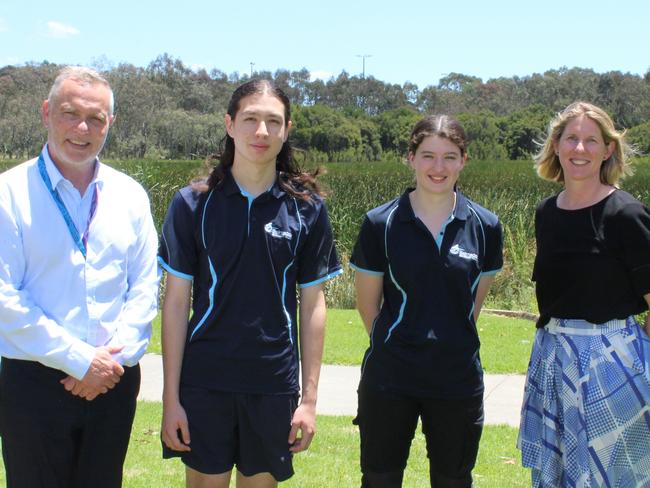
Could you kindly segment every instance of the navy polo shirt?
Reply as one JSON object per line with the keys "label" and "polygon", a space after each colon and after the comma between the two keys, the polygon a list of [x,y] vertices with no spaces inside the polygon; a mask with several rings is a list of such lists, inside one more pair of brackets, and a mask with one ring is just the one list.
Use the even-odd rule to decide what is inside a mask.
{"label": "navy polo shirt", "polygon": [[240,189],[230,173],[211,191],[201,193],[187,186],[174,195],[163,226],[159,255],[161,266],[173,275],[193,280],[192,316],[189,322],[181,376],[181,384],[224,391],[267,394],[293,393],[298,391],[298,341],[296,313],[297,306],[296,285],[307,287],[320,283],[342,272],[336,253],[326,206],[317,195],[306,201],[290,196],[276,183],[266,192],[253,199]]}
{"label": "navy polo shirt", "polygon": [[409,200],[410,188],[400,197],[368,212],[361,228],[351,259],[351,267],[357,271],[383,276],[383,303],[372,329],[369,348],[363,360],[361,388],[433,398],[466,398],[483,394],[483,376],[479,355],[479,339],[473,314],[477,286],[482,275],[498,273],[502,266],[502,232],[498,217],[457,192],[456,206],[438,236],[434,236],[415,215]]}

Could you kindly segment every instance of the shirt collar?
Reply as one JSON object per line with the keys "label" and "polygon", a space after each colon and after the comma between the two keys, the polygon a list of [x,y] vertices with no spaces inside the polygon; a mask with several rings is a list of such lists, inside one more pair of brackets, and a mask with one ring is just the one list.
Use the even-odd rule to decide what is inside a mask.
{"label": "shirt collar", "polygon": [[[235,194],[240,194],[244,195],[244,193],[237,183],[232,175],[231,171],[226,171],[225,177],[218,185],[225,193],[227,197]],[[285,194],[285,191],[280,187],[277,174],[276,179],[269,189],[264,193],[258,196],[257,198],[265,194],[269,194],[279,199]]]}
{"label": "shirt collar", "polygon": [[[44,161],[46,170],[51,182],[53,189],[56,189],[59,184],[63,181],[67,181],[52,160],[50,156],[47,142],[41,151]],[[89,185],[89,189],[93,184],[97,184],[100,186],[100,190],[104,183],[105,177],[105,169],[97,157],[95,160],[95,173]]]}
{"label": "shirt collar", "polygon": [[453,212],[454,217],[462,220],[466,220],[469,216],[470,211],[469,210],[469,206],[468,199],[456,188],[456,203],[455,208]]}

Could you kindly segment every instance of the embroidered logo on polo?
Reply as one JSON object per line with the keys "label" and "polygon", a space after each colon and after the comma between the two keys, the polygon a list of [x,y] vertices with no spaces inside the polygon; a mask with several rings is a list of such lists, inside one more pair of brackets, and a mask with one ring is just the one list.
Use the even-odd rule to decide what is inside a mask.
{"label": "embroidered logo on polo", "polygon": [[463,249],[456,243],[449,251],[450,254],[459,256],[460,258],[468,260],[472,260],[478,263],[478,258],[477,254],[468,252]]}
{"label": "embroidered logo on polo", "polygon": [[265,232],[269,234],[275,238],[284,238],[290,240],[292,236],[291,232],[287,231],[283,231],[274,226],[272,222],[268,222],[264,227]]}

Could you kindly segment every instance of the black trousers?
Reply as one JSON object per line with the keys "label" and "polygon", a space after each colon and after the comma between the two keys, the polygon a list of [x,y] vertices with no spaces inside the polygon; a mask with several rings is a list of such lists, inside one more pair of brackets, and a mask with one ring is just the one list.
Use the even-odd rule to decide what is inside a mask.
{"label": "black trousers", "polygon": [[468,488],[472,486],[471,472],[475,464],[483,425],[483,397],[460,399],[441,399],[410,397],[405,395],[373,392],[360,389],[358,413],[355,423],[359,426],[361,445],[362,488],[393,488],[400,487],[419,417],[422,421],[422,429],[425,436],[430,468],[431,486],[435,488]]}
{"label": "black trousers", "polygon": [[67,374],[35,362],[2,358],[0,373],[0,433],[2,437],[2,451],[6,474],[7,487],[32,488],[116,488],[122,485],[122,469],[129,441],[140,383],[140,366],[125,368],[125,374],[113,389],[91,401],[75,396],[65,390],[60,381]]}

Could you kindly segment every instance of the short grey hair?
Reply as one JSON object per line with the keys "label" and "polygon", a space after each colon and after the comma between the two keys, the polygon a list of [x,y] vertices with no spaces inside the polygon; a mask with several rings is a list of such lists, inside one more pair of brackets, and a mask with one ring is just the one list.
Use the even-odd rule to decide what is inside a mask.
{"label": "short grey hair", "polygon": [[64,81],[70,79],[79,81],[83,83],[94,84],[101,84],[107,87],[110,93],[109,106],[109,116],[112,116],[114,112],[114,95],[109,83],[99,72],[91,68],[80,66],[66,66],[60,71],[51,88],[48,95],[48,101],[51,103],[53,99],[58,95]]}

